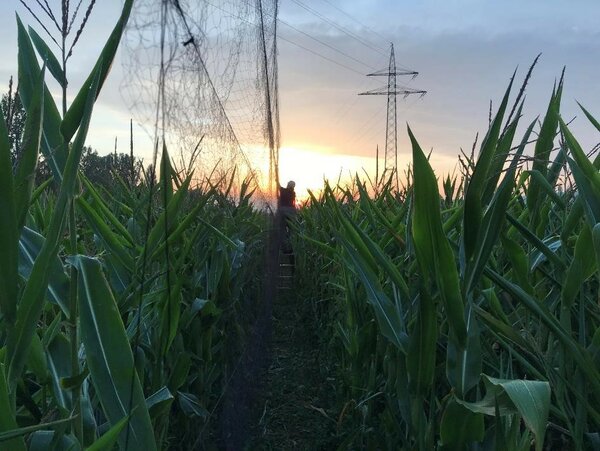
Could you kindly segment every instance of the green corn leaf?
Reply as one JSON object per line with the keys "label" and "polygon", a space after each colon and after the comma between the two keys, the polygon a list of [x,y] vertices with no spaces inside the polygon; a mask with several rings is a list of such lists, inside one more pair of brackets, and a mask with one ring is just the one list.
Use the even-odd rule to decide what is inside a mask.
{"label": "green corn leaf", "polygon": [[171,283],[174,283],[174,288],[170,291],[165,289],[165,294],[164,305],[161,314],[161,324],[160,328],[161,332],[161,352],[166,355],[175,337],[179,331],[179,323],[181,310],[180,305],[182,300],[181,295],[182,281],[177,278],[173,270],[167,269],[171,271]]}
{"label": "green corn leaf", "polygon": [[0,433],[0,442],[2,445],[6,445],[6,441],[29,434],[33,432],[58,426],[73,421],[75,417],[71,417],[62,419],[50,422],[37,424],[32,426],[23,427]]}
{"label": "green corn leaf", "polygon": [[189,417],[193,417],[206,418],[210,413],[202,406],[200,402],[196,396],[190,393],[185,392],[177,391],[177,397],[178,403],[183,413]]}
{"label": "green corn leaf", "polygon": [[[530,259],[530,272],[534,271],[544,262],[548,260],[547,256],[545,252],[539,249],[534,249],[530,254],[529,261]],[[546,249],[556,255],[559,260],[558,253],[563,244],[562,240],[557,236],[548,236],[541,242]],[[564,262],[560,267],[566,269],[566,265]]]}
{"label": "green corn leaf", "polygon": [[592,228],[596,223],[600,222],[600,173],[593,163],[586,156],[581,147],[564,122],[560,118],[560,126],[568,147],[573,157],[574,163],[571,161],[570,165],[574,173],[578,188],[582,188],[585,184],[584,199],[594,217],[590,219]]}
{"label": "green corn leaf", "polygon": [[[487,300],[488,303],[491,310],[496,317],[500,318],[504,323],[509,324],[510,322],[508,317],[504,311],[503,308],[494,288],[486,288],[481,291],[483,298]],[[473,307],[477,307],[475,304]]]}
{"label": "green corn leaf", "polygon": [[39,382],[44,383],[47,379],[48,373],[49,375],[46,356],[40,339],[38,335],[34,333],[32,340],[27,359],[26,364],[30,371],[35,374]]}
{"label": "green corn leaf", "polygon": [[513,328],[511,324],[507,324],[505,320],[501,318],[496,318],[495,316],[479,307],[475,305],[472,307],[477,314],[487,326],[489,330],[496,334],[509,340],[516,345],[525,350],[531,350],[531,344],[520,335],[518,331]]}
{"label": "green corn leaf", "polygon": [[40,57],[44,61],[52,75],[61,87],[66,87],[67,81],[61,65],[56,57],[46,43],[32,27],[28,27],[31,39]]}
{"label": "green corn leaf", "polygon": [[535,180],[538,189],[546,195],[552,198],[552,199],[557,205],[563,209],[565,208],[565,204],[563,200],[560,196],[555,189],[541,172],[536,170],[523,171],[523,178],[527,177],[531,180]]}
{"label": "green corn leaf", "polygon": [[577,102],[579,106],[582,110],[588,119],[597,130],[600,131],[600,123],[599,121],[595,119],[596,118],[578,102]]}
{"label": "green corn leaf", "polygon": [[4,317],[6,324],[12,325],[15,319],[18,291],[18,234],[13,183],[12,165],[10,155],[10,147],[7,129],[3,113],[0,118],[0,238],[0,276],[0,311]]}
{"label": "green corn leaf", "polygon": [[35,203],[39,198],[44,191],[48,188],[53,181],[53,177],[51,176],[36,187],[34,189],[31,196],[30,203],[31,204]]}
{"label": "green corn leaf", "polygon": [[[556,187],[559,183],[559,179],[562,172],[566,167],[567,156],[567,152],[564,145],[564,142],[561,142],[561,147],[558,152],[547,173],[546,179],[550,187]],[[548,192],[547,194],[556,202],[559,207],[565,209],[566,207],[563,197],[558,194],[557,190],[553,190],[552,193]],[[557,200],[560,199],[560,202]]]}
{"label": "green corn leaf", "polygon": [[[507,129],[503,132],[498,141],[494,155],[488,169],[488,179],[485,186],[485,190],[482,194],[482,204],[485,205],[490,202],[497,188],[500,178],[503,173],[503,169],[512,147],[512,144],[522,112],[523,105],[522,102],[518,109],[514,120],[508,125]],[[523,137],[520,147],[524,148],[526,141],[525,136],[529,139],[530,130]],[[535,120],[530,127],[533,128]],[[513,161],[516,159],[513,156]]]}
{"label": "green corn leaf", "polygon": [[[383,239],[392,238],[398,243],[402,243],[403,241],[398,232],[398,224],[405,219],[405,216],[408,210],[408,203],[404,202],[402,205],[400,210],[394,219],[393,223],[389,221],[384,212],[387,207],[379,205],[371,200],[367,191],[363,184],[357,182],[361,198],[361,200],[370,214],[368,216],[374,227],[378,227],[382,226],[386,229],[386,233]],[[380,247],[385,247],[380,244]]]}
{"label": "green corn leaf", "polygon": [[109,37],[94,67],[69,108],[60,126],[60,130],[65,142],[69,142],[74,135],[80,124],[85,111],[88,94],[88,88],[98,77],[98,88],[95,95],[99,95],[101,89],[108,75],[120,41],[129,17],[133,4],[133,0],[125,0],[120,17]]}
{"label": "green corn leaf", "polygon": [[165,207],[169,204],[173,196],[173,171],[170,160],[169,154],[165,143],[163,143],[163,147],[160,165],[161,170],[160,178],[161,176],[161,188],[163,195],[163,203]]}
{"label": "green corn leaf", "polygon": [[481,442],[484,437],[484,419],[482,414],[473,412],[468,409],[451,398],[448,403],[445,409],[441,420],[440,431],[440,437],[442,445],[447,446],[452,449],[459,450],[465,449],[472,442]]}
{"label": "green corn leaf", "polygon": [[407,352],[408,339],[400,313],[394,304],[384,292],[375,274],[356,249],[345,241],[340,239],[350,258],[349,266],[354,268],[366,289],[368,302],[372,305],[381,333],[403,352]]}
{"label": "green corn leaf", "polygon": [[542,451],[550,406],[551,393],[549,383],[544,381],[495,379],[484,374],[483,376],[486,387],[486,395],[481,401],[473,403],[457,400],[461,404],[472,412],[495,416],[495,415],[519,414],[536,438],[535,445],[536,451]]}
{"label": "green corn leaf", "polygon": [[80,395],[81,419],[83,434],[83,443],[84,445],[93,443],[97,437],[98,425],[96,421],[94,407],[92,404],[91,395],[91,381],[88,379],[84,381]]}
{"label": "green corn leaf", "polygon": [[[478,238],[481,221],[483,207],[481,197],[488,182],[489,173],[489,169],[495,156],[501,127],[509,96],[514,78],[514,74],[509,84],[497,113],[483,141],[474,171],[467,187],[464,200],[463,243],[466,259],[469,260],[475,252],[477,248],[476,242]],[[415,182],[417,179],[415,172]]]}
{"label": "green corn leaf", "polygon": [[456,227],[463,215],[463,210],[462,206],[458,206],[453,209],[453,212],[443,225],[443,230],[445,234],[447,234]]}
{"label": "green corn leaf", "polygon": [[112,450],[117,442],[120,435],[123,430],[127,425],[128,421],[130,420],[130,416],[125,416],[113,426],[98,439],[93,444],[86,448],[86,451],[101,451]]}
{"label": "green corn leaf", "polygon": [[429,274],[432,279],[436,281],[442,299],[444,303],[445,311],[451,331],[460,346],[465,346],[467,334],[464,313],[464,305],[460,288],[458,273],[453,252],[442,228],[440,209],[440,199],[436,179],[432,169],[409,127],[408,132],[413,146],[414,188],[412,226],[412,235],[418,262],[424,274]]}
{"label": "green corn leaf", "polygon": [[600,223],[595,225],[592,231],[593,242],[595,250],[596,256],[596,267],[598,272],[600,272]]}
{"label": "green corn leaf", "polygon": [[[56,255],[50,262],[47,270],[48,276],[48,280],[47,299],[59,305],[62,311],[69,317],[69,310],[68,297],[70,282],[60,258]],[[19,243],[19,275],[28,281],[35,262],[40,253],[46,239],[42,235],[27,227],[23,227]]]}
{"label": "green corn leaf", "polygon": [[435,303],[428,293],[426,289],[422,287],[420,293],[417,316],[415,326],[410,334],[410,340],[407,357],[407,368],[411,392],[420,395],[425,395],[429,392],[434,381],[436,361],[436,349],[438,334],[437,320]]}
{"label": "green corn leaf", "polygon": [[[198,217],[199,221],[207,228],[207,230],[220,239],[224,243],[232,248],[236,248],[237,244],[230,238],[209,222],[201,217]],[[180,192],[178,191],[174,197]],[[168,235],[171,236],[171,234]]]}
{"label": "green corn leaf", "polygon": [[[553,146],[559,119],[559,113],[562,90],[562,77],[558,89],[552,93],[548,106],[547,111],[542,124],[534,150],[533,170],[542,174],[544,179],[546,178],[551,153]],[[530,217],[532,228],[536,230],[541,219],[540,215],[541,207],[543,201],[544,187],[538,178],[532,178],[529,185],[527,193],[527,204],[531,217]]]}
{"label": "green corn leaf", "polygon": [[501,240],[502,247],[509,259],[514,277],[522,288],[530,295],[535,293],[528,276],[530,271],[527,255],[521,246],[516,241],[511,239],[506,235],[502,235]]}
{"label": "green corn leaf", "polygon": [[537,170],[546,175],[551,154],[554,143],[554,139],[558,125],[559,119],[560,103],[562,95],[563,85],[563,80],[561,76],[557,90],[553,90],[544,119],[538,138],[535,144],[533,165],[533,169]]}
{"label": "green corn leaf", "polygon": [[331,205],[333,210],[336,214],[337,218],[341,223],[345,233],[342,241],[348,241],[356,249],[362,260],[363,264],[367,265],[369,270],[375,274],[378,268],[377,262],[369,250],[365,242],[364,242],[359,234],[359,227],[353,227],[352,224],[340,210],[336,200],[332,200]]}
{"label": "green corn leaf", "polygon": [[56,257],[62,235],[68,205],[73,196],[77,177],[78,167],[88,130],[98,81],[97,77],[93,84],[89,87],[88,98],[80,128],[67,159],[60,190],[52,216],[45,241],[32,267],[30,276],[24,289],[17,312],[15,327],[8,336],[7,345],[8,380],[12,389],[22,371],[29,346],[33,335],[43,306],[44,296],[48,286],[49,268]]}
{"label": "green corn leaf", "polygon": [[22,151],[22,155],[19,161],[14,180],[15,200],[15,207],[17,218],[17,226],[19,232],[23,228],[29,208],[31,196],[35,179],[35,174],[37,166],[42,133],[42,122],[44,107],[44,82],[45,66],[40,73],[40,78],[34,89],[33,96],[27,112],[27,117],[23,134]]}
{"label": "green corn leaf", "polygon": [[174,397],[166,386],[160,389],[152,395],[146,399],[146,404],[152,419],[155,419],[163,415],[168,414],[171,405],[174,399]]}
{"label": "green corn leaf", "polygon": [[515,176],[519,160],[524,150],[534,126],[536,122],[532,122],[524,135],[520,145],[502,182],[496,192],[490,204],[483,217],[479,231],[479,235],[476,240],[477,244],[476,249],[473,253],[471,258],[466,260],[464,287],[465,293],[469,296],[478,281],[489,258],[496,244],[504,222],[505,215],[512,197],[513,188],[515,183]]}
{"label": "green corn leaf", "polygon": [[[183,183],[179,190],[174,194],[171,200],[168,204],[165,211],[163,211],[149,233],[146,248],[149,255],[153,255],[160,242],[174,230],[178,224],[177,218],[182,209],[184,200],[187,195],[187,191],[192,178],[190,175]],[[168,225],[169,230],[165,231],[165,224]]]}
{"label": "green corn leaf", "polygon": [[568,269],[561,293],[563,308],[570,309],[584,282],[595,273],[597,267],[591,228],[585,223],[578,237],[575,247],[575,251],[573,259]]}
{"label": "green corn leaf", "polygon": [[[175,230],[169,234],[168,241],[169,245],[174,245],[178,240],[182,238],[184,234],[197,218],[198,214],[204,207],[209,199],[210,198],[206,197],[199,201],[195,207],[181,220],[179,221]],[[151,261],[155,260],[164,250],[165,244],[163,240],[150,257]]]}
{"label": "green corn leaf", "polygon": [[[117,211],[114,213],[118,213],[124,216],[130,217],[134,215],[134,210],[127,204],[113,195],[112,192],[105,187],[101,185],[97,187],[98,194],[102,196],[101,197],[104,202],[105,206],[110,202],[114,207]],[[133,208],[137,208],[141,205],[145,205],[145,200],[140,203],[134,196],[130,196],[123,200],[135,206]],[[108,219],[112,220],[107,213],[111,211],[106,206],[106,213],[103,207],[103,213],[105,213]],[[115,227],[118,228],[118,227],[115,223]]]}
{"label": "green corn leaf", "polygon": [[72,391],[76,391],[80,390],[89,375],[89,371],[86,366],[82,372],[71,377],[61,379],[60,382],[61,387],[65,390]]}
{"label": "green corn leaf", "polygon": [[210,305],[212,301],[205,299],[196,298],[185,310],[182,315],[181,321],[182,323],[182,327],[186,329],[189,328],[191,323],[198,313],[203,310],[206,306]]}
{"label": "green corn leaf", "polygon": [[[16,420],[11,404],[7,382],[5,376],[5,366],[0,362],[0,408],[2,412],[0,416],[0,434],[15,430],[18,426]],[[15,437],[10,440],[0,444],[0,448],[9,450],[22,451],[26,451],[25,443],[21,437]]]}
{"label": "green corn leaf", "polygon": [[50,431],[46,430],[38,431],[32,433],[29,439],[29,451],[80,451],[81,448],[76,438],[71,434],[66,434],[67,427],[64,425],[60,425],[54,430]]}
{"label": "green corn leaf", "polygon": [[482,368],[482,357],[480,337],[480,331],[473,308],[467,306],[467,340],[465,348],[458,347],[452,340],[449,341],[447,347],[446,372],[448,380],[455,389],[458,396],[462,398],[474,387],[478,384]]}
{"label": "green corn leaf", "polygon": [[134,367],[132,353],[116,303],[102,272],[99,260],[84,256],[70,257],[70,262],[77,268],[78,278],[79,303],[82,341],[86,350],[87,362],[96,392],[101,402],[105,413],[112,426],[116,425],[124,416],[131,415],[127,428],[129,429],[129,441],[126,448],[126,432],[120,433],[119,442],[121,448],[131,450],[155,450],[154,433],[137,373]]}
{"label": "green corn leaf", "polygon": [[338,218],[347,234],[346,236],[359,251],[362,249],[362,253],[366,258],[366,260],[373,262],[375,266],[379,265],[385,272],[400,291],[405,300],[409,297],[409,289],[403,277],[397,268],[390,259],[376,243],[357,225],[354,222],[350,221],[338,210]]}
{"label": "green corn leaf", "polygon": [[[559,269],[566,269],[566,265],[555,252],[556,248],[553,249],[547,244],[556,239],[552,238],[550,241],[546,240],[542,241],[529,229],[518,220],[508,213],[507,213],[506,217],[513,226],[522,234],[524,238],[532,244],[536,249]],[[560,240],[555,240],[559,243],[560,243]],[[531,263],[533,267],[535,262]]]}
{"label": "green corn leaf", "polygon": [[[168,378],[167,388],[172,392],[179,390],[185,383],[185,382],[188,377],[190,370],[192,366],[192,359],[189,353],[184,353],[179,356],[171,373]],[[150,404],[151,414],[153,405]]]}
{"label": "green corn leaf", "polygon": [[[59,182],[62,178],[62,174],[67,157],[67,150],[60,132],[61,119],[60,114],[48,88],[44,85],[43,113],[41,147],[43,154],[51,169],[55,180]],[[17,15],[18,35],[18,54],[19,92],[23,105],[28,108],[34,96],[41,71],[30,37],[18,16]],[[84,85],[89,88],[91,82]]]}
{"label": "green corn leaf", "polygon": [[133,238],[125,226],[123,226],[112,211],[108,208],[94,185],[84,176],[80,175],[82,181],[93,201],[92,205],[99,210],[98,213],[104,216],[117,231],[123,239],[125,239],[128,246],[133,246],[134,242]]}
{"label": "green corn leaf", "polygon": [[[588,178],[584,174],[579,165],[575,161],[570,158],[568,158],[569,165],[571,169],[573,177],[576,183],[578,192],[577,201],[581,201],[581,211],[585,216],[590,226],[593,226],[600,221],[600,202],[597,197],[594,187]],[[580,219],[576,217],[575,220]],[[570,235],[564,235],[568,237]]]}
{"label": "green corn leaf", "polygon": [[55,398],[59,406],[68,411],[72,409],[72,393],[63,389],[60,383],[61,379],[71,377],[72,374],[70,348],[70,344],[67,338],[62,333],[58,333],[52,340],[48,346],[46,354],[47,356],[48,369],[51,375],[52,385]]}
{"label": "green corn leaf", "polygon": [[91,228],[102,241],[107,249],[129,272],[133,272],[134,262],[133,258],[127,249],[126,240],[112,231],[104,220],[100,216],[92,206],[82,198],[78,196],[76,203],[80,211],[86,219]]}
{"label": "green corn leaf", "polygon": [[539,302],[520,288],[497,273],[486,267],[485,273],[489,278],[503,289],[516,301],[520,303],[539,318],[542,323],[555,334],[556,338],[560,341],[573,358],[578,364],[580,369],[585,375],[588,382],[590,391],[600,400],[600,374],[594,364],[590,355],[562,326],[559,321],[548,309],[545,305]]}
{"label": "green corn leaf", "polygon": [[[131,268],[127,268],[121,263],[117,257],[108,252],[103,255],[103,263],[105,264],[111,286],[115,293],[121,294],[128,289],[132,288],[130,284],[134,278],[134,274]],[[133,298],[129,299],[133,301]]]}
{"label": "green corn leaf", "polygon": [[57,313],[51,321],[47,317],[46,327],[42,336],[41,341],[45,350],[49,345],[59,333],[59,329],[61,325],[62,316]]}

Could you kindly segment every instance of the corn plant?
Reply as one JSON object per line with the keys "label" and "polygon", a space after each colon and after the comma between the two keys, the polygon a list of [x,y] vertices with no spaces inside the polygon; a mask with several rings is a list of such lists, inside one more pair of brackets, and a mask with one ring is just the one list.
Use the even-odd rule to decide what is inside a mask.
{"label": "corn plant", "polygon": [[[150,449],[197,446],[199,442],[214,441],[220,399],[249,334],[252,319],[257,310],[261,283],[252,272],[261,265],[268,218],[251,206],[247,183],[242,185],[238,199],[232,199],[229,192],[191,187],[192,173],[183,177],[173,169],[167,149],[163,150],[158,184],[152,173],[138,186],[115,177],[115,187],[109,191],[93,184],[78,170],[94,104],[108,73],[133,4],[128,0],[99,58],[71,105],[66,107],[66,62],[70,53],[62,38],[62,64],[34,29],[27,30],[17,18],[20,95],[28,113],[22,145],[23,152],[14,175],[10,163],[10,149],[5,122],[0,120],[0,206],[5,210],[0,220],[0,357],[0,440],[2,449]],[[38,186],[33,186],[38,154],[42,153],[54,176]],[[63,89],[62,115],[44,80],[48,71]]]}
{"label": "corn plant", "polygon": [[[389,187],[371,192],[358,179],[352,187],[325,187],[322,197],[314,197],[300,216],[297,244],[303,252],[320,255],[317,261],[305,262],[306,270],[319,272],[329,290],[325,310],[336,326],[327,328],[333,357],[340,361],[340,412],[338,426],[342,447],[401,449],[518,449],[554,447],[579,449],[597,445],[598,418],[595,406],[599,369],[596,354],[598,299],[598,160],[591,162],[559,115],[563,80],[553,90],[546,114],[534,140],[535,121],[528,125],[518,143],[513,143],[521,116],[523,94],[531,69],[510,110],[511,81],[475,159],[466,161],[462,180],[445,178],[441,198],[436,177],[414,134],[408,129],[413,149],[412,177],[405,192],[393,194]],[[533,143],[533,165],[526,166],[525,149]],[[306,293],[315,301],[323,299],[322,291]],[[600,129],[592,114],[582,109],[594,127]],[[571,183],[569,190],[558,187],[561,179]]]}

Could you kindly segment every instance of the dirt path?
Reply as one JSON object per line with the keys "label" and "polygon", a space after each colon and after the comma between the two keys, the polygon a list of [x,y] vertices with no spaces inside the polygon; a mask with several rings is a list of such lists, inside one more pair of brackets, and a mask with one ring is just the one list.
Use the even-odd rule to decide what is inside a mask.
{"label": "dirt path", "polygon": [[284,265],[281,269],[278,293],[273,304],[272,319],[271,360],[265,375],[262,405],[260,417],[251,441],[245,449],[284,450],[330,450],[336,448],[334,437],[336,428],[335,415],[330,409],[334,404],[333,389],[334,381],[331,377],[331,368],[325,365],[328,359],[320,359],[321,349],[310,306],[296,297],[296,292],[291,275],[291,268]]}

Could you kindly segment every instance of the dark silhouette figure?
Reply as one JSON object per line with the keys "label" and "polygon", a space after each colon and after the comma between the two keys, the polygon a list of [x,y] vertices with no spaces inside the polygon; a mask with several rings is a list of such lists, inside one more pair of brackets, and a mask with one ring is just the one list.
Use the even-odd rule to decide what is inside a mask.
{"label": "dark silhouette figure", "polygon": [[295,210],[295,203],[296,195],[294,190],[295,186],[295,181],[289,181],[286,188],[280,186],[280,192],[278,208],[291,208]]}
{"label": "dark silhouette figure", "polygon": [[291,230],[290,225],[296,213],[296,195],[294,190],[295,186],[295,181],[289,181],[286,187],[279,187],[278,212],[278,219],[281,242],[281,248],[283,253],[288,256],[290,264],[292,265],[292,271],[295,267],[295,258],[291,242]]}

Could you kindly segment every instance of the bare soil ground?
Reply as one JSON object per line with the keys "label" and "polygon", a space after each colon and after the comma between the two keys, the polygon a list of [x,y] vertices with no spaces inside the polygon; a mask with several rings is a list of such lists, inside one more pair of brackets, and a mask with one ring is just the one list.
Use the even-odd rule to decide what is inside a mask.
{"label": "bare soil ground", "polygon": [[332,371],[325,358],[321,359],[323,352],[312,314],[311,306],[297,296],[298,291],[294,284],[292,268],[285,265],[287,260],[283,259],[277,291],[272,308],[272,331],[270,347],[270,362],[263,374],[262,395],[257,401],[259,415],[251,437],[246,446],[246,450],[327,450],[336,449],[335,439],[336,425],[335,414],[331,409],[335,404]]}
{"label": "bare soil ground", "polygon": [[271,254],[272,258],[266,272],[267,280],[265,296],[266,302],[258,316],[252,333],[227,387],[221,415],[221,439],[217,449],[236,450],[336,450],[340,444],[336,435],[335,386],[334,371],[325,355],[324,345],[320,340],[312,307],[306,300],[300,299],[293,275],[292,260],[281,253],[278,258]]}

